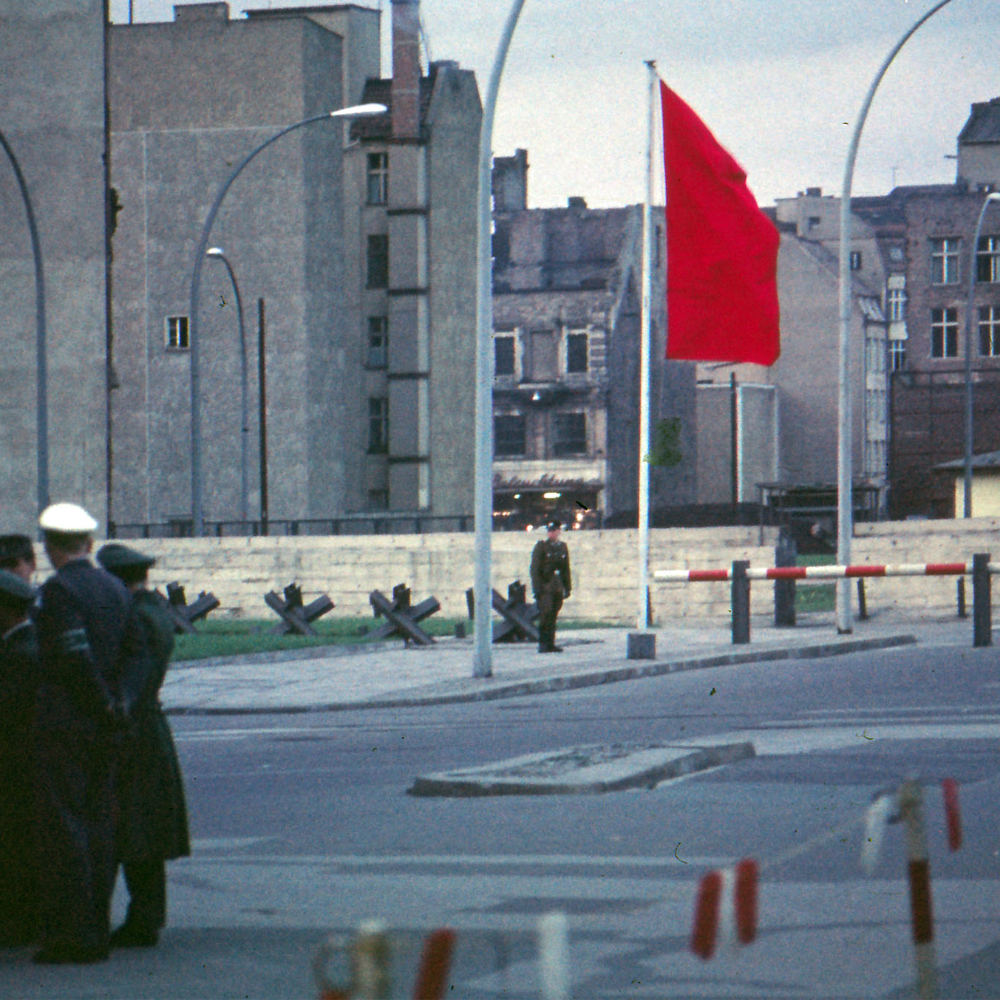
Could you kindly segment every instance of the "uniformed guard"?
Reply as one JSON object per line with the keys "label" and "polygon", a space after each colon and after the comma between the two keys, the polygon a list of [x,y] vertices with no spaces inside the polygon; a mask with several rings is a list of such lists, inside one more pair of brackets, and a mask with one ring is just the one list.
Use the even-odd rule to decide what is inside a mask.
{"label": "uniformed guard", "polygon": [[0,569],[7,570],[19,576],[26,582],[30,584],[36,569],[36,563],[34,550],[30,537],[21,534],[0,535]]}
{"label": "uniformed guard", "polygon": [[33,956],[37,963],[86,963],[106,959],[109,947],[110,898],[114,875],[113,796],[115,765],[127,724],[118,691],[118,674],[131,602],[129,593],[119,580],[92,565],[89,558],[97,523],[82,507],[60,502],[45,509],[39,518],[46,553],[56,573],[42,585],[35,619],[39,646],[39,688],[37,704],[36,746],[39,873],[40,950]]}
{"label": "uniformed guard", "polygon": [[556,620],[565,598],[570,596],[572,589],[569,552],[566,543],[560,540],[561,523],[553,521],[547,524],[547,538],[539,541],[533,548],[530,569],[533,593],[539,610],[539,644],[538,649],[539,653],[562,652],[562,648],[555,644]]}
{"label": "uniformed guard", "polygon": [[158,699],[174,644],[174,627],[163,597],[147,588],[147,575],[156,560],[119,543],[108,543],[97,552],[97,561],[132,591],[134,616],[137,620],[145,654],[122,664],[121,693],[131,724],[131,734],[117,784],[119,811],[117,851],[130,897],[126,920],[111,936],[111,947],[147,947],[155,945],[166,920],[166,860],[190,855],[187,814],[180,766],[168,722]]}
{"label": "uniformed guard", "polygon": [[36,592],[22,577],[6,569],[0,569],[0,791],[0,948],[31,944],[37,937],[37,902],[34,793],[32,760],[38,663],[38,650],[34,626],[28,616]]}

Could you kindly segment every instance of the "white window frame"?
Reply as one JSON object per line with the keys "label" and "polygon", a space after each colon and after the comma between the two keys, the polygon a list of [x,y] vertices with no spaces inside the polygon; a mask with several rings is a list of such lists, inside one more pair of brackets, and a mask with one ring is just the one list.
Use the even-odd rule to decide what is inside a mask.
{"label": "white window frame", "polygon": [[384,205],[388,203],[389,164],[389,152],[369,152],[366,157],[366,205]]}
{"label": "white window frame", "polygon": [[175,315],[165,317],[164,333],[166,349],[173,351],[186,351],[190,349],[190,324],[188,315]]}
{"label": "white window frame", "polygon": [[[995,283],[1000,282],[1000,236],[989,235],[980,237],[976,255],[976,283]],[[989,277],[981,278],[980,273],[984,270],[988,272]]]}
{"label": "white window frame", "polygon": [[[931,331],[931,357],[935,359],[948,359],[958,357],[958,311],[956,307],[947,307],[932,310]],[[935,353],[935,336],[940,337],[941,353]],[[950,345],[954,350],[948,351]],[[940,319],[935,318],[939,313]]]}
{"label": "white window frame", "polygon": [[[1000,306],[992,306],[978,307],[977,325],[980,355],[984,357],[1000,357]],[[989,349],[984,352],[983,348],[984,344],[988,344]]]}
{"label": "white window frame", "polygon": [[960,239],[953,237],[931,239],[931,284],[952,284],[960,282]]}
{"label": "white window frame", "polygon": [[494,331],[494,364],[495,366],[496,348],[496,342],[502,339],[508,339],[512,341],[513,347],[513,371],[508,373],[499,374],[494,371],[495,377],[502,378],[518,378],[520,371],[520,361],[519,340],[516,331],[508,330]]}

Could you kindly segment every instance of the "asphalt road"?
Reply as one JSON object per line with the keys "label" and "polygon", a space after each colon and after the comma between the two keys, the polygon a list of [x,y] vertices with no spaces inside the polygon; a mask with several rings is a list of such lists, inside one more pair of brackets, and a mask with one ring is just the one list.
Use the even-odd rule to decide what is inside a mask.
{"label": "asphalt road", "polygon": [[[539,997],[535,931],[540,914],[560,909],[569,919],[573,998],[580,1000],[627,997],[916,997],[902,827],[889,826],[881,861],[871,878],[860,871],[861,821],[874,793],[917,775],[925,792],[941,997],[1000,997],[1000,757],[1000,674],[996,649],[908,648],[828,659],[718,668],[602,687],[500,701],[385,711],[172,720],[186,773],[195,856],[170,864],[170,924],[156,950],[115,953],[108,963],[91,967],[35,968],[25,950],[0,952],[0,995],[12,997],[132,998],[317,997],[309,963],[328,932],[349,933],[363,920],[380,917],[392,929],[394,997],[409,997],[422,935],[445,923],[459,931],[449,997]],[[405,793],[417,775],[583,744],[690,739],[754,741],[758,757],[642,790],[595,795],[476,798],[416,798]],[[755,943],[701,961],[687,949],[699,876],[749,856],[761,865],[760,932]],[[965,843],[957,853],[948,851],[939,782],[948,776],[960,781]]]}

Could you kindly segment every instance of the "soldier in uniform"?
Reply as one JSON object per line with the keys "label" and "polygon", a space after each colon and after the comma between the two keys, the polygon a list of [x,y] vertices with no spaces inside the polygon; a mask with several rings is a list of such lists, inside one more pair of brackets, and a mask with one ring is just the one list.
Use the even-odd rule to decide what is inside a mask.
{"label": "soldier in uniform", "polygon": [[38,651],[35,630],[28,613],[35,596],[33,588],[20,576],[6,569],[0,569],[0,791],[0,948],[33,943],[37,932],[37,906],[34,791],[31,752],[33,742],[38,662]]}
{"label": "soldier in uniform", "polygon": [[96,522],[83,508],[63,502],[46,508],[39,518],[45,549],[55,572],[42,586],[35,619],[39,648],[39,685],[36,721],[37,820],[38,824],[40,948],[33,960],[39,963],[88,963],[106,959],[109,947],[110,898],[114,874],[113,782],[115,766],[125,729],[124,712],[118,696],[118,674],[132,598],[119,580],[92,565],[89,558]]}
{"label": "soldier in uniform", "polygon": [[21,577],[25,582],[30,583],[36,568],[34,549],[30,538],[22,534],[0,535],[0,569],[7,570]]}
{"label": "soldier in uniform", "polygon": [[533,548],[530,569],[533,593],[539,610],[539,644],[538,649],[539,653],[562,652],[562,648],[555,644],[556,620],[565,598],[570,596],[572,588],[569,553],[567,546],[560,538],[561,524],[554,521],[547,524],[547,538],[539,541]]}
{"label": "soldier in uniform", "polygon": [[174,645],[174,627],[163,598],[147,588],[147,573],[156,560],[118,543],[108,543],[97,552],[97,561],[132,591],[134,616],[137,620],[145,654],[123,664],[121,682],[122,698],[131,723],[131,736],[118,779],[119,826],[116,847],[130,897],[126,920],[111,936],[111,947],[149,947],[155,945],[166,920],[166,883],[165,860],[190,855],[187,815],[181,772],[169,725],[158,698]]}

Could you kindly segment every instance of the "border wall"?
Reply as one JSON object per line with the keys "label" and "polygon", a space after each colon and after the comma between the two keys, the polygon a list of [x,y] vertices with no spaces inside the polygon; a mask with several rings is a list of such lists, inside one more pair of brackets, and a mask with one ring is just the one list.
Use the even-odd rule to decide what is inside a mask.
{"label": "border wall", "polygon": [[[325,592],[337,606],[331,616],[366,617],[372,614],[367,595],[375,588],[388,595],[396,583],[409,585],[415,602],[433,594],[441,602],[444,617],[466,617],[466,590],[474,584],[473,533],[422,535],[303,536],[138,540],[127,543],[159,560],[149,575],[152,584],[161,588],[175,579],[184,586],[190,601],[202,590],[211,590],[222,602],[218,614],[269,619],[273,614],[263,602],[263,594],[294,582],[301,586],[306,603]],[[638,535],[635,529],[564,532],[571,554],[574,588],[562,617],[631,626],[636,620]],[[971,560],[975,552],[992,552],[1000,560],[1000,518],[978,518],[967,521],[943,520],[857,524],[852,562],[869,564]],[[740,558],[756,566],[773,566],[777,527],[656,528],[650,531],[650,568],[724,568]],[[868,611],[941,616],[954,615],[956,577],[899,577],[866,580]],[[683,584],[651,582],[652,623],[661,625],[677,621],[725,623],[730,619],[730,583],[722,582]],[[530,588],[529,557],[540,532],[498,532],[493,535],[493,585],[502,594],[518,578]],[[771,584],[754,583],[751,612],[760,615],[773,613]],[[48,573],[47,561],[41,554],[39,580]]]}

